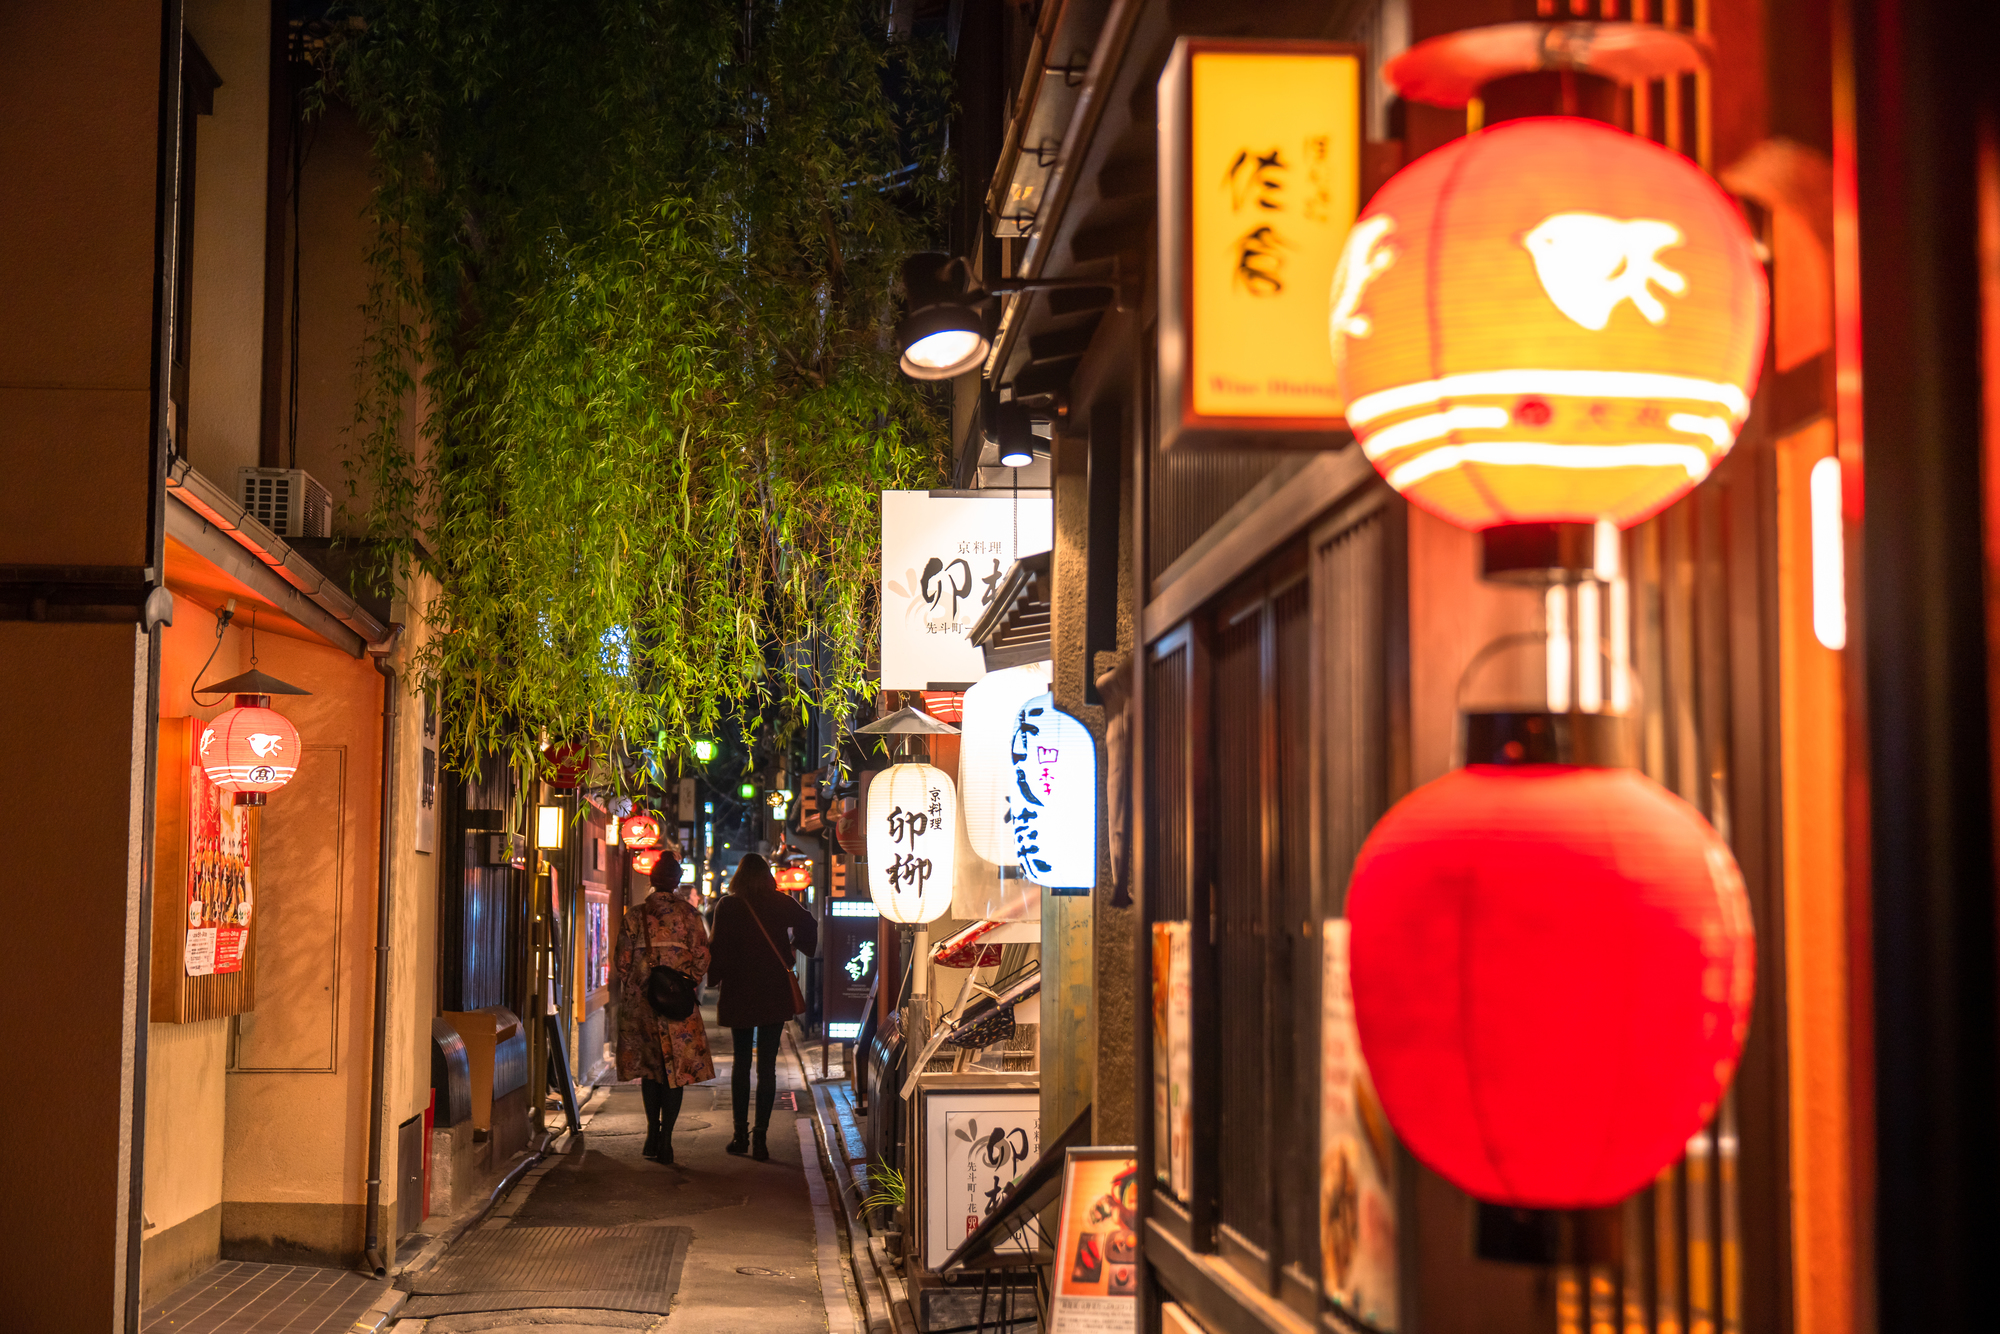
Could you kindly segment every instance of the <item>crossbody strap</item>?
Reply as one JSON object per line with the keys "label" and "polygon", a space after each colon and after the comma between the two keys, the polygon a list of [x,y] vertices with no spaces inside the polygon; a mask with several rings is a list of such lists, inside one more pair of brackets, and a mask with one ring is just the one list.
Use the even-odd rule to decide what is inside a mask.
{"label": "crossbody strap", "polygon": [[790,972],[791,966],[783,952],[779,950],[774,938],[753,908],[746,897],[743,901],[744,910],[748,911],[774,953],[785,971]]}

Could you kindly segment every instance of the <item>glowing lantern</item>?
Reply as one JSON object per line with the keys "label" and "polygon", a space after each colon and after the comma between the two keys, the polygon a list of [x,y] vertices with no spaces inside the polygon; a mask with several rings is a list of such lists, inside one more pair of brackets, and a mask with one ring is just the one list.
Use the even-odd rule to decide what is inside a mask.
{"label": "glowing lantern", "polygon": [[870,894],[881,916],[900,924],[923,924],[948,912],[952,897],[955,838],[953,826],[957,801],[953,782],[946,773],[928,764],[903,762],[875,775],[866,792],[866,821]]}
{"label": "glowing lantern", "polygon": [[632,815],[624,820],[619,827],[619,839],[627,846],[637,849],[651,849],[659,847],[662,839],[662,829],[658,818],[648,814]]}
{"label": "glowing lantern", "polygon": [[777,888],[788,893],[803,893],[811,889],[813,881],[813,871],[810,865],[779,867],[774,874]]}
{"label": "glowing lantern", "polygon": [[1477,1198],[1523,1207],[1578,1208],[1611,1204],[1637,1190],[1678,1157],[1713,1112],[1736,1066],[1753,991],[1754,937],[1740,873],[1723,840],[1691,807],[1635,771],[1562,765],[1474,765],[1420,788],[1387,813],[1361,849],[1350,883],[1352,985],[1360,1042],[1389,1120],[1419,1158]]}
{"label": "glowing lantern", "polygon": [[662,859],[663,853],[655,848],[646,848],[633,852],[632,868],[641,875],[650,875]]}
{"label": "glowing lantern", "polygon": [[1023,877],[1052,890],[1088,891],[1096,882],[1098,789],[1095,740],[1080,721],[1056,708],[1052,693],[1044,693],[1028,701],[1020,710],[1010,747],[1014,781],[1010,800],[1017,864]]}
{"label": "glowing lantern", "polygon": [[1050,663],[1042,662],[990,672],[964,694],[959,771],[967,839],[975,854],[989,862],[1006,865],[1016,859],[1008,799],[1014,783],[1011,745],[1021,709],[1029,700],[1050,690]]}
{"label": "glowing lantern", "polygon": [[1352,427],[1367,456],[1393,487],[1419,506],[1463,527],[1610,520],[1624,527],[1651,516],[1698,484],[1729,450],[1749,410],[1766,336],[1768,296],[1752,238],[1732,200],[1707,176],[1677,153],[1598,122],[1551,116],[1513,121],[1459,139],[1409,165],[1376,194],[1350,231],[1331,290],[1330,335]]}
{"label": "glowing lantern", "polygon": [[219,789],[233,793],[235,806],[262,806],[267,794],[284,786],[296,774],[301,743],[298,732],[289,720],[269,707],[270,696],[261,694],[238,694],[235,707],[217,716],[206,725],[199,739],[199,758],[206,775]]}

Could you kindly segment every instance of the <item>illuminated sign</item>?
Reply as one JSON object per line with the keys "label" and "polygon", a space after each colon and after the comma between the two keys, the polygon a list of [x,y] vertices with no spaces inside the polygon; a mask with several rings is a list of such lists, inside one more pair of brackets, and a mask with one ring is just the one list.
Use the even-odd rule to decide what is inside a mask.
{"label": "illuminated sign", "polygon": [[1160,80],[1160,155],[1166,182],[1160,198],[1160,406],[1167,447],[1338,445],[1343,427],[1343,399],[1326,333],[1336,267],[1360,201],[1363,54],[1359,47],[1321,42],[1182,38]]}

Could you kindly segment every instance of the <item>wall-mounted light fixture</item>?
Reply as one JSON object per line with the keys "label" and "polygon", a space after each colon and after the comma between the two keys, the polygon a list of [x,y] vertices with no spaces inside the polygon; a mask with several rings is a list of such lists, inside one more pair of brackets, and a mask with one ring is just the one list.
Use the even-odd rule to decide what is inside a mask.
{"label": "wall-mounted light fixture", "polygon": [[1000,403],[993,411],[989,431],[997,444],[999,464],[1012,468],[1022,468],[1032,464],[1035,454],[1035,440],[1032,415],[1027,407],[1017,402]]}
{"label": "wall-mounted light fixture", "polygon": [[998,294],[1023,291],[1111,287],[1119,307],[1123,308],[1123,287],[1116,259],[1111,278],[999,278],[982,284],[973,278],[969,264],[962,258],[939,252],[921,252],[904,261],[903,274],[907,312],[895,330],[902,371],[921,381],[950,379],[979,367],[990,351],[999,313]]}
{"label": "wall-mounted light fixture", "polygon": [[563,809],[558,806],[545,805],[537,807],[536,837],[536,847],[543,850],[560,849],[563,844]]}
{"label": "wall-mounted light fixture", "polygon": [[1844,542],[1841,464],[1836,456],[1819,458],[1809,473],[1812,565],[1813,622],[1816,639],[1827,649],[1837,651],[1845,649],[1847,636],[1844,576]]}

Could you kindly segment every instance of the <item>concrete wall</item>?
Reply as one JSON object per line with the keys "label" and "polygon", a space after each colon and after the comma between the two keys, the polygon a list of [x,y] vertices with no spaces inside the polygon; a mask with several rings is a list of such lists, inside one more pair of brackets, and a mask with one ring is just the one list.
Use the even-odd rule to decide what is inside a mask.
{"label": "concrete wall", "polygon": [[[0,1011],[40,1049],[62,1053],[61,1102],[53,1131],[0,1155],[0,1193],[17,1223],[0,1253],[0,1284],[9,1328],[96,1330],[122,1327],[138,1145],[141,957],[149,644],[135,622],[92,624],[0,621],[0,731],[15,762],[0,768],[8,850],[0,883],[14,928],[0,957]],[[158,457],[151,416],[161,22],[157,5],[109,0],[90,6],[11,5],[0,10],[0,167],[8,201],[0,216],[0,563],[143,567],[153,560],[147,498]]]}

